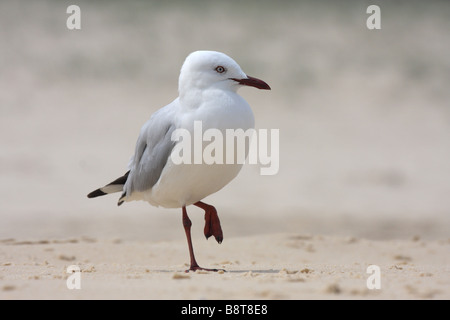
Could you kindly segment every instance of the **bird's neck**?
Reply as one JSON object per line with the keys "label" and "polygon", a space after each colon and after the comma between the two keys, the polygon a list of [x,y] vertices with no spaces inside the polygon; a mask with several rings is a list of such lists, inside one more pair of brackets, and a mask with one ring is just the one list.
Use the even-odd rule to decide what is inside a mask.
{"label": "bird's neck", "polygon": [[179,95],[179,99],[182,106],[186,109],[194,109],[201,105],[204,99],[203,92],[205,90],[195,89],[191,88],[190,90],[180,90]]}

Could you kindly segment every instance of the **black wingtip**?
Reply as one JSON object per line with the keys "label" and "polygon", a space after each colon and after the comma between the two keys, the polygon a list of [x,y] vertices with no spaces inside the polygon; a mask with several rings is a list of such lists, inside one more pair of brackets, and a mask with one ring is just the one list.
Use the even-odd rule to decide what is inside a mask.
{"label": "black wingtip", "polygon": [[126,192],[124,192],[119,199],[117,205],[119,206],[123,204],[125,200],[124,198],[126,197]]}
{"label": "black wingtip", "polygon": [[92,192],[87,195],[88,198],[94,198],[100,196],[102,196],[108,194],[104,192],[99,189],[96,190]]}

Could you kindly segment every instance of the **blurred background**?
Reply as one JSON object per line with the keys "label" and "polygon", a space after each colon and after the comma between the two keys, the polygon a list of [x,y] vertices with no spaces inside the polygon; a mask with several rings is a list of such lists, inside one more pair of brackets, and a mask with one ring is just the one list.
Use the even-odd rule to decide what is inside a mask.
{"label": "blurred background", "polygon": [[[180,67],[188,53],[201,49],[222,51],[235,59],[247,74],[263,79],[272,86],[272,92],[243,87],[239,92],[251,105],[255,115],[257,128],[280,129],[280,170],[276,176],[261,176],[257,165],[246,165],[240,175],[220,192],[204,199],[218,208],[225,238],[253,234],[286,232],[356,236],[378,239],[424,237],[434,239],[448,238],[450,223],[450,2],[446,1],[148,1],[39,1],[9,0],[0,3],[0,239],[66,238],[80,236],[160,241],[184,238],[180,210],[156,208],[140,201],[117,207],[118,195],[87,200],[86,194],[124,173],[141,127],[151,114],[177,97],[177,84]],[[68,31],[66,9],[71,3],[81,7],[81,30]],[[372,3],[381,7],[381,30],[368,30],[366,9]],[[194,224],[194,238],[203,238],[203,213],[193,206],[189,211]]]}

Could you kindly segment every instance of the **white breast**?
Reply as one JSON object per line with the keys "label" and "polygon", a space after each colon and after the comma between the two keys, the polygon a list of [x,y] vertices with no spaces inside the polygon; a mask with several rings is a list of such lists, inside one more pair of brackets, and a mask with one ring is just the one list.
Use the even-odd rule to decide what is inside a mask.
{"label": "white breast", "polygon": [[[145,200],[154,205],[173,208],[192,204],[221,189],[237,176],[242,167],[240,163],[228,164],[175,164],[170,157],[157,183],[149,190],[140,195]],[[177,121],[179,127],[187,129],[191,134],[194,138],[194,121],[201,121],[203,131],[212,128],[220,130],[225,140],[226,137],[226,129],[241,129],[245,131],[254,127],[254,119],[252,111],[246,101],[235,92],[225,92],[221,90],[216,92],[212,91],[207,94],[215,95],[215,99],[207,99],[200,107],[193,110],[185,110],[179,113]],[[226,144],[224,140],[223,148],[224,155],[226,155]],[[245,154],[248,154],[248,144],[246,144]],[[202,151],[208,143],[203,144]],[[219,100],[217,95],[222,95]],[[221,101],[219,106],[216,102]]]}

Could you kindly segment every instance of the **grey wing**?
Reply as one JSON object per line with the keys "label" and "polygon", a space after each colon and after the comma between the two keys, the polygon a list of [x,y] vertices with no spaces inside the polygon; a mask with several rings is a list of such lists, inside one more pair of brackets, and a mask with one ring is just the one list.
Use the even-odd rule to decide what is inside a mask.
{"label": "grey wing", "polygon": [[130,162],[129,168],[130,170],[129,176],[124,187],[124,192],[122,196],[119,200],[119,205],[126,196],[130,196],[135,191],[143,191],[151,189],[159,179],[176,142],[171,140],[172,133],[176,128],[174,121],[174,108],[173,103],[156,112],[144,125],[141,130],[136,146],[135,153]]}

